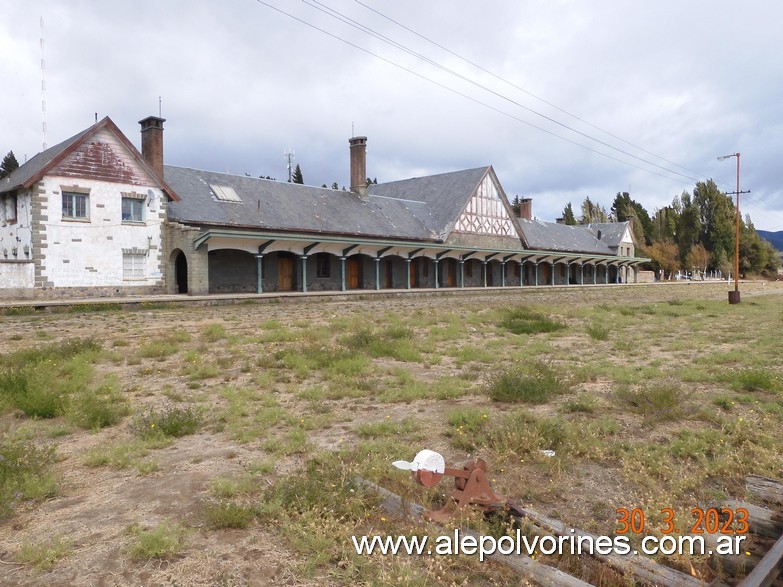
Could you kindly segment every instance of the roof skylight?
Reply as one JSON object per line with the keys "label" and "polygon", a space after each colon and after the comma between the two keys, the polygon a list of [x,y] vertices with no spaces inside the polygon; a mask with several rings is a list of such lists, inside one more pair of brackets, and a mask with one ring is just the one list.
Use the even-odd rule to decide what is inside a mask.
{"label": "roof skylight", "polygon": [[219,201],[227,202],[240,203],[243,201],[232,187],[211,184],[210,187],[212,191]]}

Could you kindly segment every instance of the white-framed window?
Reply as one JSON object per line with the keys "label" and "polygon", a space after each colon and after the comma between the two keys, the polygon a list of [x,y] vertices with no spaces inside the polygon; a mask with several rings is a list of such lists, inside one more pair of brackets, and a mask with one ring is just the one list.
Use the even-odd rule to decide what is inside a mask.
{"label": "white-framed window", "polygon": [[145,252],[131,251],[123,251],[123,279],[128,280],[140,280],[145,278],[146,274],[146,262],[147,256]]}
{"label": "white-framed window", "polygon": [[68,192],[62,191],[62,216],[64,219],[89,220],[89,195],[84,193]]}
{"label": "white-framed window", "polygon": [[122,223],[144,223],[144,200],[142,199],[127,197],[122,197]]}

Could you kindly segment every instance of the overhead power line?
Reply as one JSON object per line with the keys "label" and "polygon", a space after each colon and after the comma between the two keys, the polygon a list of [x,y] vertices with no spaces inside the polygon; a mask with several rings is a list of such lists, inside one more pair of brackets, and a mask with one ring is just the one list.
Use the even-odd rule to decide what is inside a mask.
{"label": "overhead power line", "polygon": [[[523,124],[589,151],[599,155],[656,176],[671,180],[671,177],[637,165],[563,136],[507,112],[426,76],[356,44],[292,14],[285,11],[262,0],[256,0],[256,2],[324,34],[386,63],[459,96]],[[678,175],[682,174],[654,165],[664,170]],[[682,176],[692,181],[699,181],[698,179],[687,176]]]}
{"label": "overhead power line", "polygon": [[302,0],[305,4],[323,13],[401,50],[432,65],[438,69],[456,77],[513,105],[578,135],[631,158],[692,181],[698,181],[698,179],[661,165],[620,148],[572,127],[549,116],[522,104],[515,100],[419,53],[393,40],[331,8],[316,0]]}
{"label": "overhead power line", "polygon": [[[491,94],[496,97],[578,135],[623,155],[666,172],[694,182],[702,181],[706,175],[678,164],[611,133],[538,96],[440,44],[358,0],[356,2],[372,12],[496,79],[570,117],[622,143],[676,167],[699,176],[693,177],[634,154],[572,127],[552,117],[537,111],[444,65],[361,23],[317,0],[302,0],[307,6],[360,31],[463,81]],[[279,8],[263,0],[255,0],[260,4],[351,47],[443,89],[511,119],[596,154],[659,177],[670,180],[675,178],[617,157],[544,128],[438,81],[357,44],[306,20]],[[754,201],[747,207],[764,208],[775,215],[780,213],[770,209],[761,201]],[[725,182],[717,182],[727,187]]]}
{"label": "overhead power line", "polygon": [[640,151],[653,156],[671,165],[700,176],[705,175],[678,164],[643,148],[596,125],[541,97],[469,59],[438,43],[427,36],[401,23],[359,0],[354,1],[374,13],[455,57],[517,90],[578,121]]}

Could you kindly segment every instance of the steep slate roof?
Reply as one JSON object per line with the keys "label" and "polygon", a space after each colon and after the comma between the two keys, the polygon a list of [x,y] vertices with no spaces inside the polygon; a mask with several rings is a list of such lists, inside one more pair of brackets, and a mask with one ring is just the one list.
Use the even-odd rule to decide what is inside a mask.
{"label": "steep slate roof", "polygon": [[[599,230],[602,232],[602,240],[606,241],[609,246],[618,246],[622,239],[629,225],[629,222],[616,222],[612,223],[597,223],[589,224],[586,228],[597,234]],[[631,232],[631,237],[633,240],[633,233]]]}
{"label": "steep slate roof", "polygon": [[158,176],[141,154],[113,122],[109,117],[105,117],[83,131],[60,143],[38,154],[0,181],[0,194],[22,188],[28,188],[43,177],[51,169],[61,162],[76,149],[84,141],[104,128],[109,129],[128,150],[138,165],[147,171],[152,178],[159,182],[161,187],[171,200],[178,200],[179,196]]}
{"label": "steep slate roof", "polygon": [[[586,225],[568,225],[542,221],[537,219],[529,220],[519,218],[518,221],[529,248],[537,250],[547,250],[569,252],[576,252],[606,255],[614,255],[628,222]],[[601,239],[596,238],[599,228],[602,232]]]}
{"label": "steep slate roof", "polygon": [[82,138],[88,134],[94,127],[91,126],[70,138],[36,155],[0,181],[0,193],[3,193],[28,186],[35,182],[37,178],[43,175],[46,171],[56,160],[60,160],[62,155],[67,152],[74,146],[78,144]]}
{"label": "steep slate roof", "polygon": [[368,190],[371,196],[409,200],[425,204],[428,214],[424,216],[420,215],[421,207],[411,209],[429,229],[438,234],[444,234],[459,215],[485,175],[489,172],[490,166],[404,180],[368,186]]}
{"label": "steep slate roof", "polygon": [[[170,219],[185,223],[304,232],[363,235],[385,238],[400,238],[420,240],[437,240],[437,235],[425,223],[430,213],[422,202],[386,198],[370,197],[365,201],[351,192],[171,166],[164,166],[164,175],[168,183],[184,197],[180,202],[170,204],[168,211]],[[237,203],[220,201],[213,195],[210,185],[232,187],[243,202]]]}
{"label": "steep slate roof", "polygon": [[[368,186],[369,197],[364,200],[352,192],[165,165],[164,173],[167,183],[183,197],[181,201],[171,203],[168,208],[169,219],[183,223],[300,232],[369,236],[373,237],[431,241],[442,241],[474,192],[491,167],[484,167]],[[517,219],[528,249],[613,255],[629,223],[614,223],[571,226],[537,220]],[[220,201],[209,185],[232,187],[242,202]],[[596,238],[598,230],[602,232],[601,239]]]}

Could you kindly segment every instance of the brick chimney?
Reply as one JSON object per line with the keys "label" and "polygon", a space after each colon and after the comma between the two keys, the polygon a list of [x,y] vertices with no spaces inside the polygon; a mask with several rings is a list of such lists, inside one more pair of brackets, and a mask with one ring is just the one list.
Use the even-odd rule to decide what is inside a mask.
{"label": "brick chimney", "polygon": [[161,178],[163,177],[163,125],[165,119],[158,117],[150,116],[138,122],[141,126],[142,151],[142,155],[154,170],[158,173]]}
{"label": "brick chimney", "polygon": [[357,194],[360,198],[365,199],[368,197],[366,180],[367,179],[366,166],[366,147],[367,137],[363,136],[359,136],[349,139],[350,151],[350,173],[351,191]]}
{"label": "brick chimney", "polygon": [[528,220],[532,220],[532,198],[522,198],[520,201],[520,210],[519,217]]}

